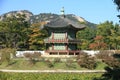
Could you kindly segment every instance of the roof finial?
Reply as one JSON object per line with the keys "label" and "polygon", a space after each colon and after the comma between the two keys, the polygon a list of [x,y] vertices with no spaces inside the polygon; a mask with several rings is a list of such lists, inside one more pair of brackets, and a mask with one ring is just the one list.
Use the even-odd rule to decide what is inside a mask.
{"label": "roof finial", "polygon": [[61,16],[64,17],[65,17],[65,14],[64,7],[62,7],[61,12]]}

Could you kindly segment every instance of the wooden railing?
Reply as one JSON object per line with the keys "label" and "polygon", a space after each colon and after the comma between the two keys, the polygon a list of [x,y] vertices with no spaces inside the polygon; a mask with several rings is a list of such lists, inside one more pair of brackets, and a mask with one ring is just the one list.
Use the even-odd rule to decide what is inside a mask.
{"label": "wooden railing", "polygon": [[79,43],[80,41],[81,40],[73,39],[45,39],[45,43]]}
{"label": "wooden railing", "polygon": [[62,53],[60,52],[71,53],[79,53],[81,51],[79,50],[46,50],[46,52],[54,52],[52,53],[56,52],[55,53],[57,52]]}

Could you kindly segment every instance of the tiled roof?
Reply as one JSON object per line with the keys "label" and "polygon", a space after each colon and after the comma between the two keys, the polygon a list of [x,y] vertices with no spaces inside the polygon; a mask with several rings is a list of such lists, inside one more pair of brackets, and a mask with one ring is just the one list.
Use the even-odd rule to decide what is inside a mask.
{"label": "tiled roof", "polygon": [[80,29],[85,28],[85,24],[82,24],[80,23],[67,18],[68,17],[64,17],[60,16],[61,17],[58,17],[54,19],[53,19],[45,25],[44,24],[45,27],[58,28],[66,27],[71,26],[75,28]]}

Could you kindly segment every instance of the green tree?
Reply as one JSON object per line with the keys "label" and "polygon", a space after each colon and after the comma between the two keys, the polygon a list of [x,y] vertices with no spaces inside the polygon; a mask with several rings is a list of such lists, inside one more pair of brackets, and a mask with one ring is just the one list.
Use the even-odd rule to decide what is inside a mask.
{"label": "green tree", "polygon": [[87,27],[85,29],[78,32],[77,35],[77,39],[81,40],[81,42],[78,46],[79,49],[84,49],[88,50],[89,49],[89,45],[92,41],[93,43],[93,40],[96,35],[96,29],[91,28]]}
{"label": "green tree", "polygon": [[97,27],[97,35],[102,35],[100,36],[106,37],[111,34],[111,29],[115,28],[114,27],[112,20],[111,22],[107,21],[106,21],[102,23],[100,23]]}
{"label": "green tree", "polygon": [[1,42],[0,43],[3,45],[5,46],[3,47],[14,48],[18,49],[19,47],[19,42],[25,43],[23,44],[26,45],[27,43],[27,41],[26,41],[28,37],[27,38],[28,33],[27,35],[28,30],[27,32],[29,25],[29,23],[25,20],[26,16],[25,15],[17,14],[16,16],[14,15],[9,16],[11,17],[6,17],[4,20],[0,21],[0,34],[1,32],[0,37]]}
{"label": "green tree", "polygon": [[[117,9],[119,12],[120,8],[120,0],[113,0],[113,2],[117,5]],[[118,15],[116,16],[120,19],[120,15]],[[120,20],[118,21],[120,22]]]}
{"label": "green tree", "polygon": [[95,35],[100,35],[104,37],[104,40],[103,41],[107,44],[108,48],[106,49],[118,49],[119,47],[119,43],[120,45],[119,41],[120,31],[119,33],[120,29],[120,28],[118,24],[115,24],[115,26],[111,20],[111,22],[107,21],[103,23],[100,23],[97,28],[97,34]]}
{"label": "green tree", "polygon": [[44,30],[40,30],[40,25],[41,27],[42,23],[36,23],[31,26],[34,26],[30,28],[31,32],[29,35],[29,49],[32,50],[44,50],[45,46],[44,43],[44,39],[47,35],[47,32]]}
{"label": "green tree", "polygon": [[[120,80],[120,66],[119,68],[120,64],[120,60],[119,62],[120,58],[120,56],[118,53],[116,58],[116,56],[114,56],[115,54],[113,56],[113,57],[108,56],[110,57],[106,58],[110,60],[105,60],[105,62],[110,66],[105,68],[106,72],[102,75],[102,78],[96,79],[93,80]],[[109,47],[110,49],[112,45],[112,48],[118,48],[117,44],[118,46],[119,44],[119,38],[120,34],[119,36],[119,30],[120,30],[118,25],[114,25],[116,26],[112,28],[114,29],[110,29],[111,34],[106,38],[108,38],[107,42],[109,42]],[[114,0],[114,3],[116,3],[118,7],[118,11],[120,8],[120,0]],[[120,15],[119,16],[120,18]]]}
{"label": "green tree", "polygon": [[120,7],[120,0],[113,0],[116,5],[117,5],[117,8],[119,11]]}

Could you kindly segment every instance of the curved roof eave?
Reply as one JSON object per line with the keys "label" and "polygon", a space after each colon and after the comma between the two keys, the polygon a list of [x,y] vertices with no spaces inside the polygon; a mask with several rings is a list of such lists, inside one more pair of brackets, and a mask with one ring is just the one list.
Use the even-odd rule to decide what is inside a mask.
{"label": "curved roof eave", "polygon": [[66,27],[71,26],[74,28],[81,29],[85,28],[85,24],[81,24],[72,20],[69,19],[65,17],[66,18],[61,17],[57,17],[59,18],[54,19],[46,24],[47,25],[43,25],[46,27],[55,28],[62,28]]}

